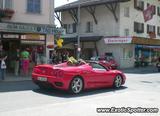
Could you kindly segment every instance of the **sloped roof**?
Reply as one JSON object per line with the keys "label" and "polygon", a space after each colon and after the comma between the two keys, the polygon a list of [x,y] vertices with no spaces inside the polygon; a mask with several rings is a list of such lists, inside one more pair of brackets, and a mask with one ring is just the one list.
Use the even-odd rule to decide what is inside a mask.
{"label": "sloped roof", "polygon": [[[80,1],[80,4],[81,8],[84,7],[97,5],[101,5],[107,3],[122,2],[126,2],[131,0],[86,0],[84,1]],[[73,9],[78,7],[79,3],[79,1],[77,1],[61,6],[55,8],[55,12],[65,11],[69,9]]]}

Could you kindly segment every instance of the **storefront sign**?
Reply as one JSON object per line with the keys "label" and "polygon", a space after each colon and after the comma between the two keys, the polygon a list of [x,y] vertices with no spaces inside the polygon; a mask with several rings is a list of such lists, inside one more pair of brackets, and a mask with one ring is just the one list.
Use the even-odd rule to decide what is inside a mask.
{"label": "storefront sign", "polygon": [[3,34],[3,38],[14,38],[18,39],[19,37],[19,35],[15,34]]}
{"label": "storefront sign", "polygon": [[45,36],[44,35],[36,34],[27,34],[25,35],[21,35],[21,39],[23,39],[26,40],[24,39],[31,40],[45,40]]}
{"label": "storefront sign", "polygon": [[118,44],[127,43],[131,43],[132,39],[132,37],[107,37],[109,38],[104,38],[105,43],[108,44]]}
{"label": "storefront sign", "polygon": [[3,31],[12,32],[27,33],[34,33],[49,34],[54,34],[59,33],[63,34],[64,33],[64,29],[60,29],[50,25],[34,24],[17,23],[0,23],[0,30]]}

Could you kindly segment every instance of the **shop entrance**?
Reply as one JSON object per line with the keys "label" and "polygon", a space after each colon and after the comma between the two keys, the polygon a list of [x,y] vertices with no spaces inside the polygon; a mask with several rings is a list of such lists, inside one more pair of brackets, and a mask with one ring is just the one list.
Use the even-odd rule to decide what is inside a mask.
{"label": "shop entrance", "polygon": [[7,67],[6,73],[9,74],[9,75],[14,73],[14,58],[15,52],[17,48],[20,49],[20,40],[18,39],[2,39],[3,49],[6,51],[7,55],[6,63]]}

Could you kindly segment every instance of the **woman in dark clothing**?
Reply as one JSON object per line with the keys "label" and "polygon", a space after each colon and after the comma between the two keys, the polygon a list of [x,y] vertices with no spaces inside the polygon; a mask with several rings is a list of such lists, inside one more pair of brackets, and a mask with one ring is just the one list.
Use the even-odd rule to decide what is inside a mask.
{"label": "woman in dark clothing", "polygon": [[2,64],[2,62],[4,66],[5,64],[5,60],[7,59],[7,55],[5,51],[3,50],[3,46],[1,42],[0,45],[0,65],[1,63],[0,68],[0,79],[3,80],[4,80],[4,78],[6,66],[3,67]]}

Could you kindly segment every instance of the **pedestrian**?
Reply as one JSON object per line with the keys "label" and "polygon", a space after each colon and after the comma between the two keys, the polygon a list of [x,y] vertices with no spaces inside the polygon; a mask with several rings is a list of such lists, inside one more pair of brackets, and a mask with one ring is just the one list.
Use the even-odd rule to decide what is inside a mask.
{"label": "pedestrian", "polygon": [[1,42],[0,45],[0,65],[1,63],[0,70],[0,79],[3,80],[5,79],[5,74],[6,66],[5,61],[7,58],[7,53],[3,50],[3,46]]}
{"label": "pedestrian", "polygon": [[20,49],[18,48],[16,48],[16,50],[14,54],[14,72],[15,76],[18,76],[19,75],[20,61]]}
{"label": "pedestrian", "polygon": [[39,60],[38,64],[43,64],[44,62],[44,50],[43,46],[38,46],[37,48],[37,52],[38,62]]}
{"label": "pedestrian", "polygon": [[29,66],[30,58],[30,54],[27,50],[27,49],[28,48],[24,49],[23,50],[21,53],[22,67],[23,74],[26,76],[28,76],[29,72]]}

